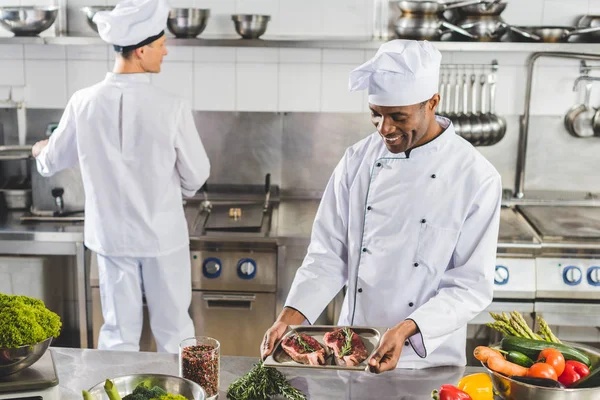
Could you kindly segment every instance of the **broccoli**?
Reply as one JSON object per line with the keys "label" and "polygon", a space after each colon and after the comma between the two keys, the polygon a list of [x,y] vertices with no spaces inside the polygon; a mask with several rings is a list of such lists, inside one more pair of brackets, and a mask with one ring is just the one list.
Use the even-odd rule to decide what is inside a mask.
{"label": "broccoli", "polygon": [[123,397],[123,400],[147,400],[149,399],[145,396],[141,394],[130,394]]}
{"label": "broccoli", "polygon": [[157,386],[154,386],[150,391],[150,398],[152,399],[157,398],[161,398],[169,393],[166,392],[166,391],[161,388]]}
{"label": "broccoli", "polygon": [[186,397],[185,397],[181,395],[168,394],[164,395],[159,398],[155,399],[150,399],[153,400],[187,400]]}
{"label": "broccoli", "polygon": [[33,345],[41,342],[51,337],[58,337],[60,333],[61,323],[59,316],[46,308],[43,302],[40,300],[24,296],[12,295],[8,295],[0,293],[0,348],[14,348],[29,345]]}

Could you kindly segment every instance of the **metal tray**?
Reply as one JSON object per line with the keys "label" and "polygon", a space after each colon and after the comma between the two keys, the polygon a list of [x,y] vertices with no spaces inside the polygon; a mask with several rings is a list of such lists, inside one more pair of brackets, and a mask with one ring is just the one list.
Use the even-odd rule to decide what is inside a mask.
{"label": "metal tray", "polygon": [[[314,369],[348,370],[351,371],[363,371],[368,370],[368,361],[378,346],[382,335],[388,329],[384,328],[360,327],[350,327],[354,332],[360,336],[366,348],[369,355],[366,360],[356,366],[351,367],[341,366],[335,364],[333,352],[325,345],[323,338],[325,334],[339,328],[343,328],[343,326],[307,325],[299,325],[297,326],[290,326],[288,331],[284,335],[276,344],[273,353],[264,360],[264,365],[275,367],[309,368]],[[286,338],[295,333],[302,333],[314,338],[325,348],[326,354],[326,364],[317,366],[301,364],[293,360],[283,349],[281,345]]]}

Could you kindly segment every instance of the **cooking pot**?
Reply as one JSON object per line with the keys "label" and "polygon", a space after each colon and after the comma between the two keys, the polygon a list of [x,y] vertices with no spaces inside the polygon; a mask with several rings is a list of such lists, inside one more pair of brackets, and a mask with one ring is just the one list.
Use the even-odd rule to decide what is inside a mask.
{"label": "cooking pot", "polygon": [[583,35],[587,36],[593,33],[600,32],[600,26],[592,27],[590,28],[578,29],[574,27],[554,26],[512,27],[510,27],[511,38],[516,41],[540,41],[550,43],[563,42],[567,42],[572,36]]}

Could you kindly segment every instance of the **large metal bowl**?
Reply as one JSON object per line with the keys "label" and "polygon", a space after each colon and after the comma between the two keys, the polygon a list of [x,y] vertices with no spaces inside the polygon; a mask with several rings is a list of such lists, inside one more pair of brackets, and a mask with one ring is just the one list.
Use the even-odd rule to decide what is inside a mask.
{"label": "large metal bowl", "polygon": [[87,7],[82,7],[81,10],[85,15],[87,20],[88,25],[96,32],[98,32],[97,24],[93,22],[93,18],[96,13],[100,11],[112,11],[114,8],[114,6],[85,6]]}
{"label": "large metal bowl", "polygon": [[51,27],[58,15],[58,7],[53,6],[43,7],[32,7],[25,6],[21,7],[0,7],[0,25],[12,32],[17,36],[35,36]]}
{"label": "large metal bowl", "polygon": [[167,26],[170,32],[178,38],[194,38],[201,34],[205,30],[210,13],[210,9],[186,8],[175,8],[170,11],[167,21]]}
{"label": "large metal bowl", "polygon": [[234,23],[236,32],[244,39],[256,39],[263,35],[266,31],[268,22],[270,21],[271,17],[267,15],[236,14],[231,16]]}
{"label": "large metal bowl", "polygon": [[[172,375],[152,374],[135,374],[111,378],[109,378],[114,384],[117,390],[122,397],[133,392],[133,391],[142,381],[149,381],[151,386],[158,386],[170,393],[183,396],[188,399],[199,400],[206,400],[205,392],[200,385],[192,381]],[[88,390],[94,400],[110,400],[105,392],[104,387],[105,381],[102,381]]]}
{"label": "large metal bowl", "polygon": [[[503,375],[489,369],[486,364],[482,363],[483,366],[492,379],[494,387],[505,400],[523,400],[527,399],[554,400],[596,400],[600,399],[600,387],[596,388],[582,389],[564,389],[546,388],[523,383],[515,381]],[[581,351],[587,354],[594,368],[600,368],[600,350],[579,344],[565,342],[565,344]],[[499,344],[493,346],[499,348]]]}
{"label": "large metal bowl", "polygon": [[48,338],[47,340],[31,346],[24,346],[16,348],[0,348],[0,377],[11,375],[31,366],[41,358],[48,348],[53,338]]}

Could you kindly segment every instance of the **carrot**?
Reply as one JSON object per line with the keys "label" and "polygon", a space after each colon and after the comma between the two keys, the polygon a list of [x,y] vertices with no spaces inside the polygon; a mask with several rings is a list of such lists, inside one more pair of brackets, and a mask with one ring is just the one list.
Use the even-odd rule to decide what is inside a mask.
{"label": "carrot", "polygon": [[485,346],[479,346],[474,349],[474,357],[478,360],[482,362],[488,362],[489,359],[493,357],[502,357],[501,353],[495,350]]}
{"label": "carrot", "polygon": [[526,376],[528,372],[528,368],[526,368],[508,361],[501,357],[490,357],[487,362],[488,367],[492,370],[510,377],[511,376]]}

